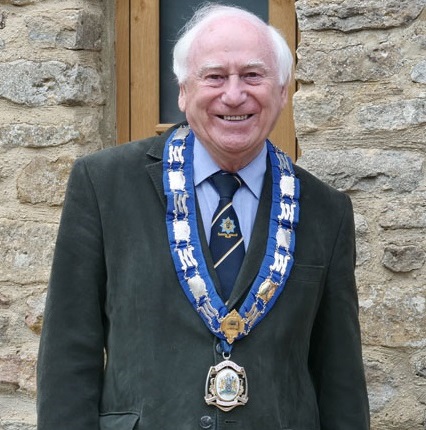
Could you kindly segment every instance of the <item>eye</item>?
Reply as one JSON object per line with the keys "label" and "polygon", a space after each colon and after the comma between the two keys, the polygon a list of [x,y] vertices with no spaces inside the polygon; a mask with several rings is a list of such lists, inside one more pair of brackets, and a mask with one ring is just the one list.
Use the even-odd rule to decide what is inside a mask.
{"label": "eye", "polygon": [[264,76],[260,73],[256,71],[249,71],[251,72],[247,72],[242,75],[242,79],[248,84],[254,85],[259,83],[262,81],[263,77]]}
{"label": "eye", "polygon": [[223,84],[225,82],[226,78],[226,76],[222,74],[216,73],[211,73],[205,76],[204,77],[204,81],[210,85],[218,86]]}

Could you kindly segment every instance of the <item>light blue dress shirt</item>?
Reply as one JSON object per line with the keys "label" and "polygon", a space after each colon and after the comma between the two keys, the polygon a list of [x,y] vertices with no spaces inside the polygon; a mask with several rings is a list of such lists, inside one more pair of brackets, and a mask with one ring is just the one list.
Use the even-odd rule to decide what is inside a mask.
{"label": "light blue dress shirt", "polygon": [[[233,205],[238,217],[244,241],[245,249],[247,250],[253,228],[260,197],[263,185],[264,175],[266,171],[267,151],[266,142],[258,156],[248,165],[237,172],[244,181],[244,185],[236,191],[233,200]],[[219,194],[208,179],[213,174],[221,169],[213,160],[203,145],[195,137],[194,148],[194,183],[207,241],[209,242],[210,236],[211,221],[219,201]]]}

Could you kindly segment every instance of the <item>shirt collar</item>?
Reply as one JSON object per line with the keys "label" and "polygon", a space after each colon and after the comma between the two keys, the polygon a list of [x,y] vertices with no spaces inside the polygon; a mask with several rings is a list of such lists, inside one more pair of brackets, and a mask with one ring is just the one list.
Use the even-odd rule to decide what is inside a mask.
{"label": "shirt collar", "polygon": [[[261,151],[254,160],[253,160],[246,166],[237,172],[247,186],[257,199],[260,199],[263,184],[263,180],[266,169],[267,148],[265,143]],[[214,161],[206,149],[195,136],[194,147],[194,186],[198,185],[220,169],[220,168]]]}

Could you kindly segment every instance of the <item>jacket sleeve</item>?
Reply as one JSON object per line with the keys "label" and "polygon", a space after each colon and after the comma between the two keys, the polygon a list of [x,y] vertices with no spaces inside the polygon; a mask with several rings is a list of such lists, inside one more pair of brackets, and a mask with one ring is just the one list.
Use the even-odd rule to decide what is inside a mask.
{"label": "jacket sleeve", "polygon": [[313,328],[310,349],[310,367],[317,394],[321,425],[321,430],[369,430],[369,410],[365,379],[362,358],[360,332],[358,317],[358,301],[354,274],[355,262],[355,237],[353,213],[352,207],[349,197],[345,196],[346,203],[329,264],[323,293]]}
{"label": "jacket sleeve", "polygon": [[106,279],[101,222],[99,210],[95,192],[87,171],[84,160],[80,159],[76,163],[70,176],[58,234],[48,291],[39,352],[37,372],[37,396],[38,430],[94,430],[99,428],[99,406],[104,362],[103,300]]}

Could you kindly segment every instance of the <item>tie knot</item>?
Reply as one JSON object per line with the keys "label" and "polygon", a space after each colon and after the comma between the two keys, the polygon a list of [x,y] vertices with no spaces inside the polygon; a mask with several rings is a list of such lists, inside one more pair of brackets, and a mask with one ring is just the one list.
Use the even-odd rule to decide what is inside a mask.
{"label": "tie knot", "polygon": [[214,174],[210,177],[213,184],[217,190],[221,199],[228,199],[232,200],[233,196],[238,188],[242,185],[242,181],[239,176],[227,172],[219,171]]}

